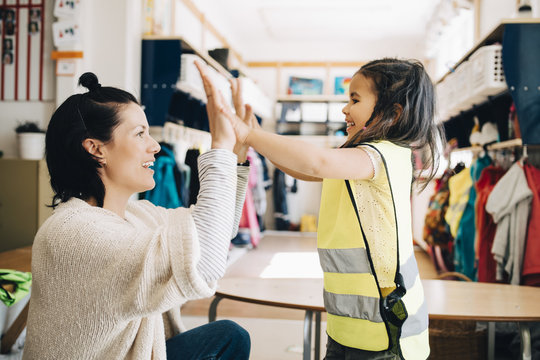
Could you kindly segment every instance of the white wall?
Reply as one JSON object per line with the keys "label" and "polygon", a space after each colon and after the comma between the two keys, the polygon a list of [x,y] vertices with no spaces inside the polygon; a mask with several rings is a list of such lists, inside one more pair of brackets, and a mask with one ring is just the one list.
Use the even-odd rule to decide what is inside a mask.
{"label": "white wall", "polygon": [[[46,127],[55,107],[54,98],[55,87],[53,82],[55,77],[54,72],[54,62],[50,60],[50,53],[53,47],[50,27],[52,23],[53,15],[52,17],[54,0],[45,0],[45,12],[44,16],[45,24],[50,28],[44,29],[44,50],[43,94],[45,101],[0,101],[0,150],[3,151],[5,157],[13,158],[18,156],[16,140],[16,135],[14,129],[19,122],[30,121],[35,121],[39,123],[43,129]],[[32,93],[37,92],[37,89],[31,88]],[[6,83],[6,88],[14,85]]]}
{"label": "white wall", "polygon": [[501,19],[510,18],[514,17],[516,13],[516,0],[481,0],[480,9],[480,38],[484,37],[488,34],[497,26]]}
{"label": "white wall", "polygon": [[142,5],[140,1],[126,0],[92,0],[85,3],[85,10],[82,17],[84,36],[83,42],[84,56],[81,72],[90,71],[94,72],[102,85],[118,87],[133,93],[136,97],[140,98],[141,59]]}

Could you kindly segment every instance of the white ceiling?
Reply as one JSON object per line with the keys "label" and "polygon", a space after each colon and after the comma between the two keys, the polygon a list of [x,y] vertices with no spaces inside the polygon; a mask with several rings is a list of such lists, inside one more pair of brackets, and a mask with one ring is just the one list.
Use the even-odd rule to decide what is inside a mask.
{"label": "white ceiling", "polygon": [[199,0],[199,4],[207,17],[229,40],[232,46],[248,61],[360,61],[379,56],[423,57],[426,26],[440,0]]}

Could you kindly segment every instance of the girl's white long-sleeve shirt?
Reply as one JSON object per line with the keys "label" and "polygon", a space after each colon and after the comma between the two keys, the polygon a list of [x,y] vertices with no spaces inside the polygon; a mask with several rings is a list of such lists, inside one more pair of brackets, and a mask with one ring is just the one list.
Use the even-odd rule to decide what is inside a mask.
{"label": "girl's white long-sleeve shirt", "polygon": [[164,322],[164,313],[179,308],[184,301],[211,296],[215,292],[216,281],[224,274],[231,236],[235,235],[244,199],[249,168],[236,166],[236,157],[232,152],[224,150],[211,150],[199,157],[200,190],[197,204],[189,208],[165,209],[144,201],[129,202],[124,218],[103,208],[91,206],[82,200],[74,198],[58,206],[51,217],[43,224],[35,238],[32,253],[32,267],[33,283],[23,359],[166,359],[165,342],[165,328],[171,325]]}

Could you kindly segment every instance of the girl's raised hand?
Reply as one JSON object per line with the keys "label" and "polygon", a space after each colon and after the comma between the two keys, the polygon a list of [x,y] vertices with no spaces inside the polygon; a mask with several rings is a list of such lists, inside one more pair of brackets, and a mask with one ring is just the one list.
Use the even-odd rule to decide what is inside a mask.
{"label": "girl's raised hand", "polygon": [[207,97],[207,102],[206,107],[208,115],[210,132],[212,136],[212,148],[221,148],[231,150],[235,147],[236,141],[235,131],[227,113],[231,115],[231,111],[228,107],[221,93],[217,90],[207,74],[206,65],[199,62],[195,61],[196,66],[201,75],[205,92]]}
{"label": "girl's raised hand", "polygon": [[259,124],[251,109],[250,105],[244,104],[242,96],[242,82],[238,79],[232,79],[230,80],[233,103],[235,108],[236,114],[248,127],[253,128],[260,128]]}
{"label": "girl's raised hand", "polygon": [[[252,111],[251,107],[243,102],[242,93],[242,83],[240,78],[230,79],[230,84],[231,88],[232,98],[235,109],[236,115],[237,120],[241,120],[249,128],[253,128],[258,127],[258,123]],[[246,159],[249,146],[246,142],[238,141],[238,137],[236,143],[234,151],[237,155],[239,159],[239,162],[244,162]]]}

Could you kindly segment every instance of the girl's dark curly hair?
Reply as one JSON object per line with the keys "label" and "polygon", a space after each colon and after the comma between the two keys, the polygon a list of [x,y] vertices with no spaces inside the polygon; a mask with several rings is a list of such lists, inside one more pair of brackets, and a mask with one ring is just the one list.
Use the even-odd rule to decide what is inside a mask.
{"label": "girl's dark curly hair", "polygon": [[424,67],[419,61],[385,58],[378,60],[372,61],[362,66],[354,75],[360,74],[372,81],[377,99],[373,112],[366,124],[366,129],[355,134],[343,147],[355,147],[362,143],[373,141],[387,140],[397,144],[415,149],[426,149],[429,153],[429,160],[424,165],[423,170],[430,170],[426,183],[433,178],[438,167],[440,158],[436,143],[443,140],[443,128],[435,123],[435,96],[434,87]]}

